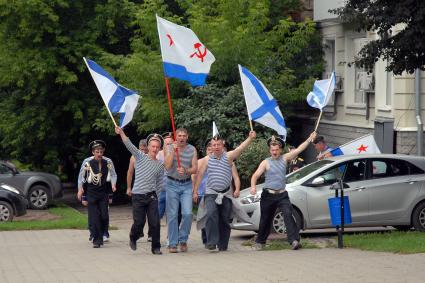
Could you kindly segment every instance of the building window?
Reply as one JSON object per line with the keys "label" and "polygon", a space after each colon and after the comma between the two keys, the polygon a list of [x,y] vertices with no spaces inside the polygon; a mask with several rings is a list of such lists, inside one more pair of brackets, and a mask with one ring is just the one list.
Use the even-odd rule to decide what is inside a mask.
{"label": "building window", "polygon": [[[373,74],[366,72],[365,68],[360,68],[355,65],[355,80],[354,99],[354,103],[359,104],[365,104],[365,91],[369,91],[374,89]],[[357,57],[360,51],[370,40],[366,38],[353,38],[354,47],[353,58]]]}

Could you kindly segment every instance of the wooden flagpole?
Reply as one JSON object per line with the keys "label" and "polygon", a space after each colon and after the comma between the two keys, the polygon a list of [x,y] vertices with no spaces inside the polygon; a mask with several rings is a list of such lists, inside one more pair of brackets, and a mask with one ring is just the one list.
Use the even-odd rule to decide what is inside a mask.
{"label": "wooden flagpole", "polygon": [[[117,127],[118,127],[114,118],[108,106],[107,104],[106,106],[106,102],[103,100],[103,96],[102,99],[104,102],[107,110],[116,128]],[[83,59],[88,69],[90,74],[91,74],[89,65],[88,64],[85,57],[83,57]],[[94,80],[92,75],[91,75],[93,80]],[[95,83],[96,85],[96,82]],[[99,89],[98,90],[99,92]]]}
{"label": "wooden flagpole", "polygon": [[320,112],[320,114],[317,121],[315,128],[314,132],[315,130],[316,132],[319,125],[320,120],[323,113],[322,109]]}
{"label": "wooden flagpole", "polygon": [[[167,77],[165,77],[165,82],[166,86],[167,96],[169,108],[171,124],[172,124],[173,136],[174,142],[176,139],[176,132],[174,118],[172,106],[170,91],[169,85],[169,81]],[[179,168],[180,166],[180,160],[178,152],[178,150],[177,148],[175,149],[176,153],[176,157],[178,165]]]}

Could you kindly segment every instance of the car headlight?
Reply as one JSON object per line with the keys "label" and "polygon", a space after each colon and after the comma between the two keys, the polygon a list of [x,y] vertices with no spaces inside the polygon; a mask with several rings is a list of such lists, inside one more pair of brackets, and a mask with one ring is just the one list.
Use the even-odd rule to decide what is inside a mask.
{"label": "car headlight", "polygon": [[17,193],[15,194],[20,194],[20,192],[16,189],[15,188],[5,184],[2,184],[1,187],[12,192]]}
{"label": "car headlight", "polygon": [[249,195],[241,199],[241,203],[244,204],[250,204],[258,202],[261,200],[261,195],[257,193],[258,194],[253,195]]}

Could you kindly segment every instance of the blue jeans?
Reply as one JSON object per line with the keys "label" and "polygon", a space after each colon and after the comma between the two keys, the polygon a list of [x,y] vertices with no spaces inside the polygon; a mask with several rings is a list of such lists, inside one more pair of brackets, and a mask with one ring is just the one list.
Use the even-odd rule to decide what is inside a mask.
{"label": "blue jeans", "polygon": [[160,192],[158,201],[159,217],[160,219],[164,216],[166,208],[166,191],[165,189]]}
{"label": "blue jeans", "polygon": [[[168,233],[169,247],[177,247],[177,244],[182,243],[187,243],[190,232],[192,223],[192,182],[190,181],[183,183],[178,182],[170,179],[167,179],[166,187],[167,191],[166,196],[166,209],[168,225]],[[180,204],[182,215],[182,220],[179,228],[178,221],[178,216],[179,204]]]}

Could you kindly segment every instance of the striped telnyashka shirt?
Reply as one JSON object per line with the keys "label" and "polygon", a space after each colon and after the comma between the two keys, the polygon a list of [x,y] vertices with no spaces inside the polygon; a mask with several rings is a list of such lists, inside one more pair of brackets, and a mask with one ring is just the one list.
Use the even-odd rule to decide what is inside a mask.
{"label": "striped telnyashka shirt", "polygon": [[209,158],[206,172],[208,176],[205,194],[215,194],[219,192],[223,191],[230,187],[232,178],[232,167],[229,163],[226,152],[224,152],[218,159],[212,154]]}
{"label": "striped telnyashka shirt", "polygon": [[[187,146],[183,149],[185,150],[180,150],[180,148],[178,152],[180,160],[180,166],[186,168],[191,168],[192,166],[192,160],[194,156],[195,152],[195,147],[189,144],[187,144]],[[176,158],[176,154],[174,154],[172,166],[166,173],[168,177],[169,176],[175,179],[182,180],[187,179],[191,177],[191,175],[189,174],[180,175],[177,170],[178,163]],[[173,145],[169,145],[168,150],[169,152],[174,150]]]}
{"label": "striped telnyashka shirt", "polygon": [[123,143],[135,158],[135,179],[132,191],[132,194],[145,194],[153,191],[158,193],[162,190],[163,182],[163,178],[164,166],[162,162],[158,160],[153,160],[148,157],[148,155],[143,153],[136,148],[131,142],[128,138]]}
{"label": "striped telnyashka shirt", "polygon": [[284,157],[280,157],[277,159],[273,159],[270,157],[266,159],[269,165],[269,169],[265,172],[265,179],[264,188],[266,188],[276,190],[285,189],[286,185],[286,161],[282,158]]}

